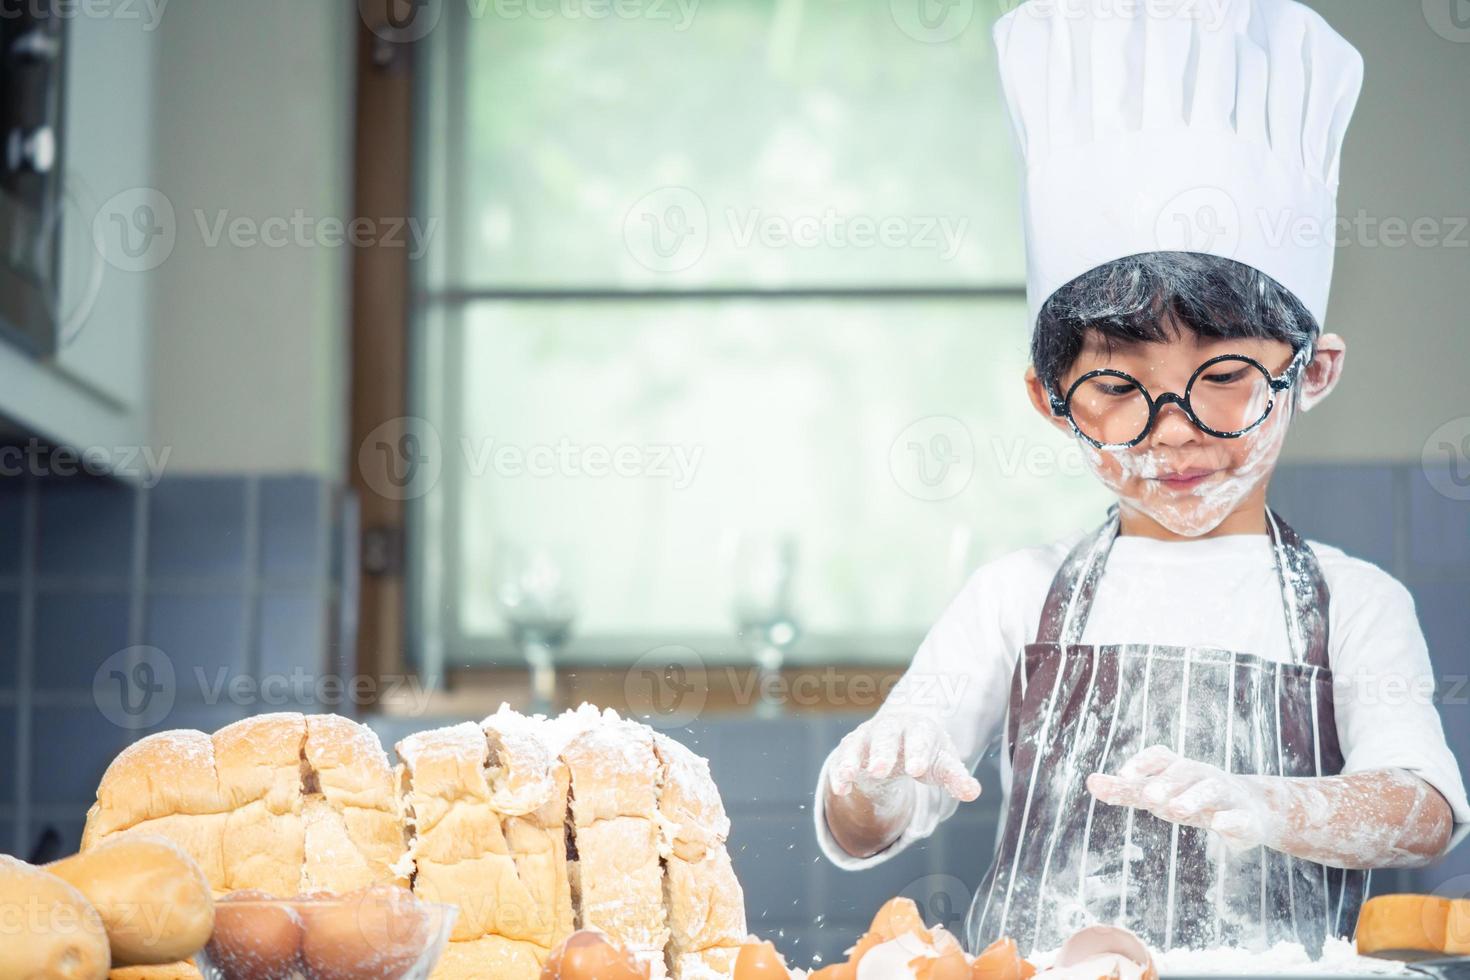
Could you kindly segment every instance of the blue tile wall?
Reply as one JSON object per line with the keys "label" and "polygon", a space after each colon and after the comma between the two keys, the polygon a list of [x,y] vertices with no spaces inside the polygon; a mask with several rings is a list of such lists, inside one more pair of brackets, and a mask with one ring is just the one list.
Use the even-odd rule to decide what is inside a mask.
{"label": "blue tile wall", "polygon": [[22,480],[0,481],[0,579],[14,578],[20,574],[25,527],[25,515],[26,497]]}
{"label": "blue tile wall", "polygon": [[241,583],[247,575],[246,499],[251,484],[239,478],[211,477],[186,477],[163,480],[149,495],[147,575],[152,579]]}
{"label": "blue tile wall", "polygon": [[1270,497],[1273,508],[1303,537],[1333,545],[1350,554],[1391,570],[1396,565],[1399,534],[1397,524],[1397,486],[1401,468],[1387,465],[1354,464],[1283,467],[1273,477]]}
{"label": "blue tile wall", "polygon": [[56,691],[67,690],[85,692],[91,691],[95,674],[104,660],[129,646],[130,600],[128,593],[94,593],[44,592],[35,598],[35,618],[33,684],[37,690]]}
{"label": "blue tile wall", "polygon": [[249,672],[246,643],[249,628],[248,597],[241,595],[216,595],[153,593],[146,598],[143,644],[177,656],[169,651],[188,651],[176,667],[179,702],[204,701],[209,690],[219,687],[218,679]]}
{"label": "blue tile wall", "polygon": [[261,570],[263,579],[280,583],[303,583],[316,581],[327,558],[327,550],[331,545],[328,495],[321,481],[303,477],[264,478],[260,484]]}
{"label": "blue tile wall", "polygon": [[17,683],[16,668],[18,664],[20,634],[19,615],[20,597],[17,591],[0,591],[0,691],[13,689]]}
{"label": "blue tile wall", "polygon": [[[318,673],[325,668],[337,625],[329,611],[343,585],[329,550],[340,511],[341,493],[318,477],[167,477],[147,490],[102,479],[25,477],[0,480],[0,853],[32,854],[49,829],[62,849],[75,849],[100,775],[116,753],[140,736],[167,728],[192,727],[210,731],[251,714],[284,706],[265,702],[254,686],[231,687],[229,679],[256,680],[262,669]],[[161,651],[173,673],[172,684],[160,684],[157,718],[120,711],[123,687],[146,647]],[[94,694],[99,666],[122,650],[124,668],[116,689],[107,677]]]}
{"label": "blue tile wall", "polygon": [[61,577],[75,581],[108,580],[125,580],[132,574],[134,554],[134,524],[138,491],[133,487],[105,479],[80,478],[33,481],[39,490],[39,518],[37,554],[37,572],[41,578]]}
{"label": "blue tile wall", "polygon": [[1422,573],[1462,570],[1470,563],[1470,488],[1456,500],[1436,490],[1434,486],[1456,486],[1445,468],[1439,469],[1437,480],[1431,481],[1423,468],[1414,467],[1408,475],[1408,560],[1411,571]]}
{"label": "blue tile wall", "polygon": [[18,751],[16,735],[17,719],[13,704],[0,702],[0,759],[5,759],[5,764],[0,769],[0,807],[16,803],[17,794],[17,775],[13,762]]}

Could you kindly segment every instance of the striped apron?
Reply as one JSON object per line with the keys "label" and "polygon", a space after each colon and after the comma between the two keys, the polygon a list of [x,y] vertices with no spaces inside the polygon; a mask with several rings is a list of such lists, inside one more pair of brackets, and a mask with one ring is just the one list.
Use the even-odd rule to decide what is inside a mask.
{"label": "striped apron", "polygon": [[1267,518],[1293,659],[1289,664],[1227,650],[1145,644],[1080,645],[1089,610],[1119,525],[1116,504],[1101,528],[1078,544],[1058,570],[1046,600],[1036,641],[1026,647],[1014,673],[1007,721],[1013,780],[995,860],[973,901],[964,928],[972,951],[1006,935],[1016,940],[1024,953],[1054,949],[1078,928],[1097,923],[1126,926],[1155,948],[1266,947],[1282,941],[1300,942],[1316,957],[1328,936],[1351,936],[1368,883],[1366,873],[1331,868],[1262,847],[1233,853],[1212,833],[1163,821],[1144,811],[1097,803],[1084,785],[1089,773],[1114,771],[1141,749],[1162,743],[1184,756],[1236,772],[1297,777],[1338,775],[1344,760],[1337,733],[1328,656],[1328,590],[1314,555],[1298,535],[1268,509]]}

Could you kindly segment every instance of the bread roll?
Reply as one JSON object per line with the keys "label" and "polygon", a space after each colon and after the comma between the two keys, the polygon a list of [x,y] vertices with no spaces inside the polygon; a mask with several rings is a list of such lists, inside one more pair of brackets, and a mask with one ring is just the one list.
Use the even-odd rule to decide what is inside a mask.
{"label": "bread roll", "polygon": [[210,886],[201,869],[179,846],[163,837],[130,835],[109,840],[89,851],[48,865],[46,870],[70,883],[88,899],[97,910],[107,931],[113,966],[164,964],[189,958],[208,942],[214,922],[214,909]]}
{"label": "bread roll", "polygon": [[81,893],[65,880],[9,856],[0,855],[0,932],[5,937],[0,952],[0,980],[100,980],[107,975],[110,957],[108,940],[101,917]]}

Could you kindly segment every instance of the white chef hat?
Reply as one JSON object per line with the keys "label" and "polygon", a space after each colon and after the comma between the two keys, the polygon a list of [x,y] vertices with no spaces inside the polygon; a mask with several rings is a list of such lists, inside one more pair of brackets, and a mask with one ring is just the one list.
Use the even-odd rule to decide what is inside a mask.
{"label": "white chef hat", "polygon": [[1324,325],[1333,260],[1339,163],[1344,134],[1362,87],[1361,54],[1311,9],[1293,0],[1027,0],[998,20],[992,32],[1016,144],[1024,167],[1023,215],[1027,254],[1028,325],[1057,287],[1110,260],[1149,251],[1178,250],[1220,255],[1251,265],[1286,287]]}

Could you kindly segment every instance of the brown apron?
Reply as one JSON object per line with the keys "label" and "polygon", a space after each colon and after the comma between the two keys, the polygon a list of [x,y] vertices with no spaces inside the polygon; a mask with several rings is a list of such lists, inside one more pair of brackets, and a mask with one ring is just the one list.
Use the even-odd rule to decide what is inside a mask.
{"label": "brown apron", "polygon": [[1183,756],[1236,772],[1301,777],[1338,775],[1344,761],[1337,733],[1328,656],[1328,591],[1315,557],[1298,535],[1268,509],[1267,517],[1293,658],[1287,664],[1228,650],[1143,644],[1084,646],[1079,643],[1119,522],[1116,504],[1101,528],[1078,544],[1058,570],[1046,600],[1036,642],[1027,646],[1014,672],[1008,720],[1013,783],[995,861],[975,897],[964,927],[972,951],[1006,935],[1016,940],[1024,953],[1051,950],[1082,926],[1101,923],[1128,927],[1154,948],[1265,947],[1284,941],[1300,942],[1316,957],[1329,936],[1352,936],[1368,876],[1299,859],[1262,847],[1234,853],[1208,831],[1168,823],[1140,810],[1097,803],[1084,785],[1092,772],[1114,772],[1135,753],[1155,744],[1167,745]]}

